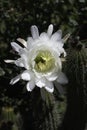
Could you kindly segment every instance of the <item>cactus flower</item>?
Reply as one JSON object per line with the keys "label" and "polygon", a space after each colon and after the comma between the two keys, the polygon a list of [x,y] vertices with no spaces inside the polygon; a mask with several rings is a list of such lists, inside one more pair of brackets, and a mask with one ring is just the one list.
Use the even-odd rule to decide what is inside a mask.
{"label": "cactus flower", "polygon": [[44,32],[39,35],[39,32],[37,26],[31,26],[31,31],[32,37],[28,37],[26,41],[20,38],[16,39],[21,43],[22,43],[24,47],[21,46],[14,42],[11,43],[12,48],[17,52],[20,57],[16,60],[5,60],[6,63],[13,63],[20,67],[24,67],[25,69],[25,71],[24,71],[20,74],[11,80],[10,84],[12,84],[12,85],[19,81],[21,79],[22,79],[28,82],[27,83],[26,87],[28,91],[32,91],[35,87],[36,86],[40,88],[44,87],[47,91],[52,93],[54,91],[54,87],[53,82],[56,81],[62,84],[67,83],[67,79],[63,73],[62,72],[62,64],[60,56],[61,54],[65,54],[63,55],[66,56],[66,53],[63,47],[64,43],[63,44],[63,39],[61,38],[62,34],[61,30],[56,31],[58,32],[53,33],[53,24],[49,25],[47,32]]}

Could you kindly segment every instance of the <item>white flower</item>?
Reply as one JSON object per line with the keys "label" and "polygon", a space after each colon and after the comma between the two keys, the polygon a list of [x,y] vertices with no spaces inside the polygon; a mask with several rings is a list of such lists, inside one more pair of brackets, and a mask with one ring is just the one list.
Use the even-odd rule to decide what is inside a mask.
{"label": "white flower", "polygon": [[47,91],[52,92],[54,91],[54,88],[53,81],[57,81],[57,82],[62,84],[67,83],[67,79],[63,73],[61,72],[62,68],[62,66],[60,56],[63,52],[64,56],[66,56],[66,53],[63,47],[64,43],[63,44],[63,40],[61,37],[62,33],[61,30],[58,31],[53,34],[52,35],[53,29],[53,25],[49,25],[47,32],[47,33],[44,32],[39,35],[39,33],[38,29],[35,25],[31,27],[31,31],[32,37],[28,37],[27,41],[24,40],[20,38],[16,39],[24,45],[24,47],[22,47],[16,43],[14,42],[11,43],[12,48],[19,54],[20,58],[16,60],[5,60],[6,63],[13,63],[20,67],[24,67],[25,69],[25,71],[17,76],[18,77],[13,78],[10,83],[13,84],[14,84],[20,80],[21,79],[28,81],[26,87],[28,91],[32,91],[34,89],[35,85],[40,88],[44,87]]}

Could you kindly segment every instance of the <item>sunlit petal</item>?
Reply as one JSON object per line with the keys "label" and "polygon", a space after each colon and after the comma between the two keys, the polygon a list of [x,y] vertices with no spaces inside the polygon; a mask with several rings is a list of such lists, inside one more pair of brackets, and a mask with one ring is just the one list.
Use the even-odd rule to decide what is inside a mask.
{"label": "sunlit petal", "polygon": [[48,28],[47,33],[49,37],[52,35],[53,29],[53,25],[51,23]]}
{"label": "sunlit petal", "polygon": [[35,83],[34,80],[30,80],[32,81],[28,82],[26,86],[27,90],[31,92],[35,87]]}
{"label": "sunlit petal", "polygon": [[4,62],[9,63],[14,63],[15,61],[16,60],[12,60],[8,59],[9,60],[4,60]]}
{"label": "sunlit petal", "polygon": [[36,85],[41,88],[45,86],[45,79],[43,78],[39,79],[36,80]]}
{"label": "sunlit petal", "polygon": [[39,38],[39,32],[37,26],[33,25],[35,26],[31,26],[31,32],[33,39],[35,39]]}
{"label": "sunlit petal", "polygon": [[40,34],[40,39],[44,41],[47,41],[49,38],[47,34],[47,33],[44,32]]}
{"label": "sunlit petal", "polygon": [[60,40],[62,35],[62,31],[60,30],[59,30],[53,34],[51,38],[51,40],[55,41]]}
{"label": "sunlit petal", "polygon": [[29,71],[25,70],[27,71],[25,71],[21,74],[21,78],[24,80],[29,81],[31,78],[31,73],[30,75]]}
{"label": "sunlit petal", "polygon": [[10,84],[13,85],[19,81],[20,79],[20,75],[17,76],[10,81]]}
{"label": "sunlit petal", "polygon": [[14,42],[11,42],[11,45],[14,50],[18,52],[21,52],[19,51],[23,48],[21,46]]}
{"label": "sunlit petal", "polygon": [[54,87],[52,82],[47,81],[45,87],[46,90],[51,93],[54,91]]}
{"label": "sunlit petal", "polygon": [[18,41],[24,45],[26,47],[27,47],[27,43],[24,39],[20,38],[17,38],[17,42]]}

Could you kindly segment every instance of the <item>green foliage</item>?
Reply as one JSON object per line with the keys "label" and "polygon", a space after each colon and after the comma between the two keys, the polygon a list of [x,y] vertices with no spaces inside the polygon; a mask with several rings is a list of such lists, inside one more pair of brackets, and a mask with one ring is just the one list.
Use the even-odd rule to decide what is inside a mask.
{"label": "green foliage", "polygon": [[34,0],[28,0],[22,1],[21,0],[14,2],[16,1],[6,0],[1,0],[1,17],[0,22],[1,26],[0,28],[0,32],[4,41],[8,42],[20,36],[26,38],[29,34],[29,29],[32,24],[35,24],[39,26],[41,30],[45,28],[51,23],[53,23],[58,29],[59,25],[63,30],[69,31],[68,30],[72,31],[79,26],[83,26],[82,25],[87,23],[86,16],[87,18],[87,9],[86,4],[87,4],[84,0],[84,2],[78,1],[77,2],[73,0],[74,1],[69,0],[65,1],[57,0],[45,0],[47,1],[38,0],[32,1]]}
{"label": "green foliage", "polygon": [[[9,130],[22,130],[22,122],[20,114],[18,113],[19,112],[15,113],[13,108],[11,107],[2,107],[0,119],[0,130],[6,129],[7,130],[9,127]],[[6,128],[5,129],[5,127],[6,127]]]}
{"label": "green foliage", "polygon": [[5,74],[4,70],[0,67],[0,76],[3,76]]}

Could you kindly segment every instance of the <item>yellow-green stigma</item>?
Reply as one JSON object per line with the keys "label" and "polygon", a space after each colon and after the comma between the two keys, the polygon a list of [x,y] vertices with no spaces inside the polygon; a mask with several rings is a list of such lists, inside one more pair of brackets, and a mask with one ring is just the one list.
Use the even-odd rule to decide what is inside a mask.
{"label": "yellow-green stigma", "polygon": [[35,65],[34,68],[37,72],[41,73],[45,73],[50,71],[54,68],[55,64],[55,60],[50,51],[45,51],[47,50],[43,51],[40,51],[34,60],[35,61]]}

